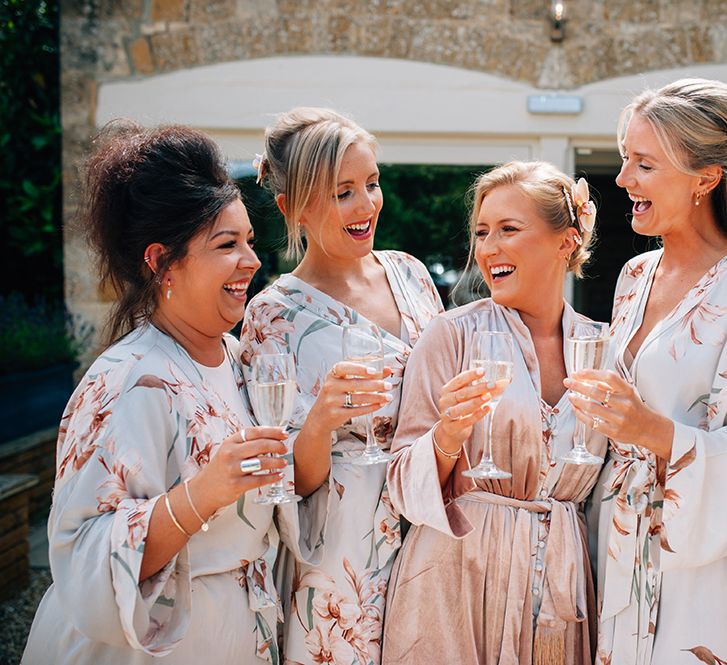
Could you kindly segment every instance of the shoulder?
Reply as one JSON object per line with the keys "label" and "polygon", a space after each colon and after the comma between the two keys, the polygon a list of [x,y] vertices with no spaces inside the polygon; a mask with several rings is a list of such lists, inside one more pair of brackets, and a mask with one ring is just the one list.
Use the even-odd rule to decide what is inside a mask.
{"label": "shoulder", "polygon": [[489,318],[496,306],[490,298],[484,298],[443,312],[434,317],[427,326],[421,340],[426,337],[431,338],[439,338],[446,336],[453,338],[460,338],[466,330],[474,328],[480,320]]}
{"label": "shoulder", "polygon": [[642,277],[650,267],[657,263],[661,256],[663,250],[659,249],[643,253],[636,256],[627,261],[622,268],[618,281],[625,280],[633,280]]}
{"label": "shoulder", "polygon": [[377,252],[377,255],[382,256],[401,267],[407,268],[421,276],[425,275],[429,278],[429,272],[424,263],[412,255],[406,252],[397,250],[383,250]]}

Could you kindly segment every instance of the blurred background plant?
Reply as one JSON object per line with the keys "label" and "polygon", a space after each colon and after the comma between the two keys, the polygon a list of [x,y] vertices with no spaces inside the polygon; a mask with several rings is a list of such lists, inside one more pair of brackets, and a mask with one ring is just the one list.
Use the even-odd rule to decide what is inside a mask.
{"label": "blurred background plant", "polygon": [[59,101],[59,3],[34,0],[0,0],[0,244],[3,248],[4,276],[0,293],[20,292],[32,300],[41,296],[48,302],[63,302],[63,288],[61,205],[61,135]]}
{"label": "blurred background plant", "polygon": [[18,292],[5,296],[0,296],[0,376],[25,371],[31,371],[62,364],[76,364],[77,359],[89,343],[93,331],[92,326],[74,319],[66,310],[61,303],[50,302],[42,298],[29,302]]}

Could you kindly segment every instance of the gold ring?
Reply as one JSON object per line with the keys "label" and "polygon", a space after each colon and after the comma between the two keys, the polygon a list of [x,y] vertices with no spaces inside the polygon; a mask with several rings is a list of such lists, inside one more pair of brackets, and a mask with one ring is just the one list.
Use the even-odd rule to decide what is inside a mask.
{"label": "gold ring", "polygon": [[603,406],[608,406],[610,399],[612,395],[612,391],[610,389],[606,391],[603,401],[602,402]]}

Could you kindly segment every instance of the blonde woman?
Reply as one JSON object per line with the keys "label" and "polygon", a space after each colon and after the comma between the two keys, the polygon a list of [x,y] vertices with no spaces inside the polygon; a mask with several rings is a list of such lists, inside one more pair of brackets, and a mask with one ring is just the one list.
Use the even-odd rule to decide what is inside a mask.
{"label": "blonde woman", "polygon": [[[596,213],[583,180],[579,186],[548,163],[511,162],[479,177],[475,184],[475,199],[470,221],[472,255],[493,295],[438,316],[429,326],[410,357],[388,479],[392,503],[413,525],[395,566],[387,606],[383,662],[388,665],[428,663],[590,665],[595,644],[595,608],[582,505],[598,477],[599,466],[565,464],[556,460],[571,450],[576,420],[562,383],[567,373],[564,355],[565,334],[572,322],[589,323],[563,300],[563,286],[567,271],[579,275],[588,256]],[[475,333],[482,330],[511,332],[515,347],[512,383],[503,395],[494,422],[493,455],[496,465],[513,475],[509,480],[471,480],[461,474],[482,457],[488,392],[476,371],[469,369]],[[592,430],[586,443],[591,453],[603,456],[607,439]]]}
{"label": "blonde woman", "polygon": [[623,268],[616,290],[612,327],[617,372],[585,372],[570,386],[598,400],[598,404],[573,399],[581,418],[588,422],[601,418],[600,430],[611,438],[610,459],[601,477],[598,568],[600,612],[598,662],[603,665],[690,665],[727,662],[727,606],[723,597],[727,582],[727,485],[727,350],[727,184],[727,85],[721,81],[682,80],[638,96],[623,112],[619,140],[624,162],[617,181],[634,203],[632,227],[639,234],[661,237],[663,248],[633,258]]}
{"label": "blonde woman", "polygon": [[[243,367],[248,369],[253,356],[272,345],[294,353],[297,367],[298,398],[291,428],[296,492],[307,498],[299,505],[301,529],[317,516],[328,520],[321,542],[310,543],[310,556],[296,548],[302,534],[282,531],[283,542],[290,548],[278,562],[285,613],[283,652],[287,663],[339,662],[349,665],[377,665],[380,660],[382,621],[389,573],[401,540],[398,514],[392,509],[385,484],[386,466],[354,466],[350,460],[363,452],[364,427],[351,418],[374,412],[374,429],[379,445],[388,449],[397,421],[401,380],[409,353],[427,322],[443,308],[425,267],[411,256],[395,251],[373,251],[374,236],[383,202],[373,136],[347,118],[328,109],[298,108],[284,114],[266,131],[265,152],[260,161],[260,174],[272,191],[287,223],[290,254],[295,254],[306,240],[303,258],[291,274],[283,275],[250,303],[241,336]],[[361,321],[377,324],[383,336],[387,369],[383,374],[366,374],[365,368],[340,361],[344,325]]]}

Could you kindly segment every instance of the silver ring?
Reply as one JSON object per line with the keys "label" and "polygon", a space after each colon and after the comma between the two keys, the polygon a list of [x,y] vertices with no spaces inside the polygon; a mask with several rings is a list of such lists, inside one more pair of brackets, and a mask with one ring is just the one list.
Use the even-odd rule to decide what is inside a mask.
{"label": "silver ring", "polygon": [[354,405],[352,401],[352,393],[350,392],[346,392],[344,398],[344,405],[343,403],[344,408],[354,408]]}
{"label": "silver ring", "polygon": [[245,429],[241,429],[240,432],[241,439],[243,443],[247,441],[247,439]]}
{"label": "silver ring", "polygon": [[608,406],[610,399],[612,395],[612,391],[611,390],[607,390],[603,399],[602,404],[604,406]]}
{"label": "silver ring", "polygon": [[592,419],[592,430],[597,430],[599,426],[603,423],[603,421],[600,417],[596,416],[595,415]]}
{"label": "silver ring", "polygon": [[240,462],[240,470],[243,474],[247,474],[256,472],[261,470],[262,466],[261,460],[257,457],[244,459]]}

